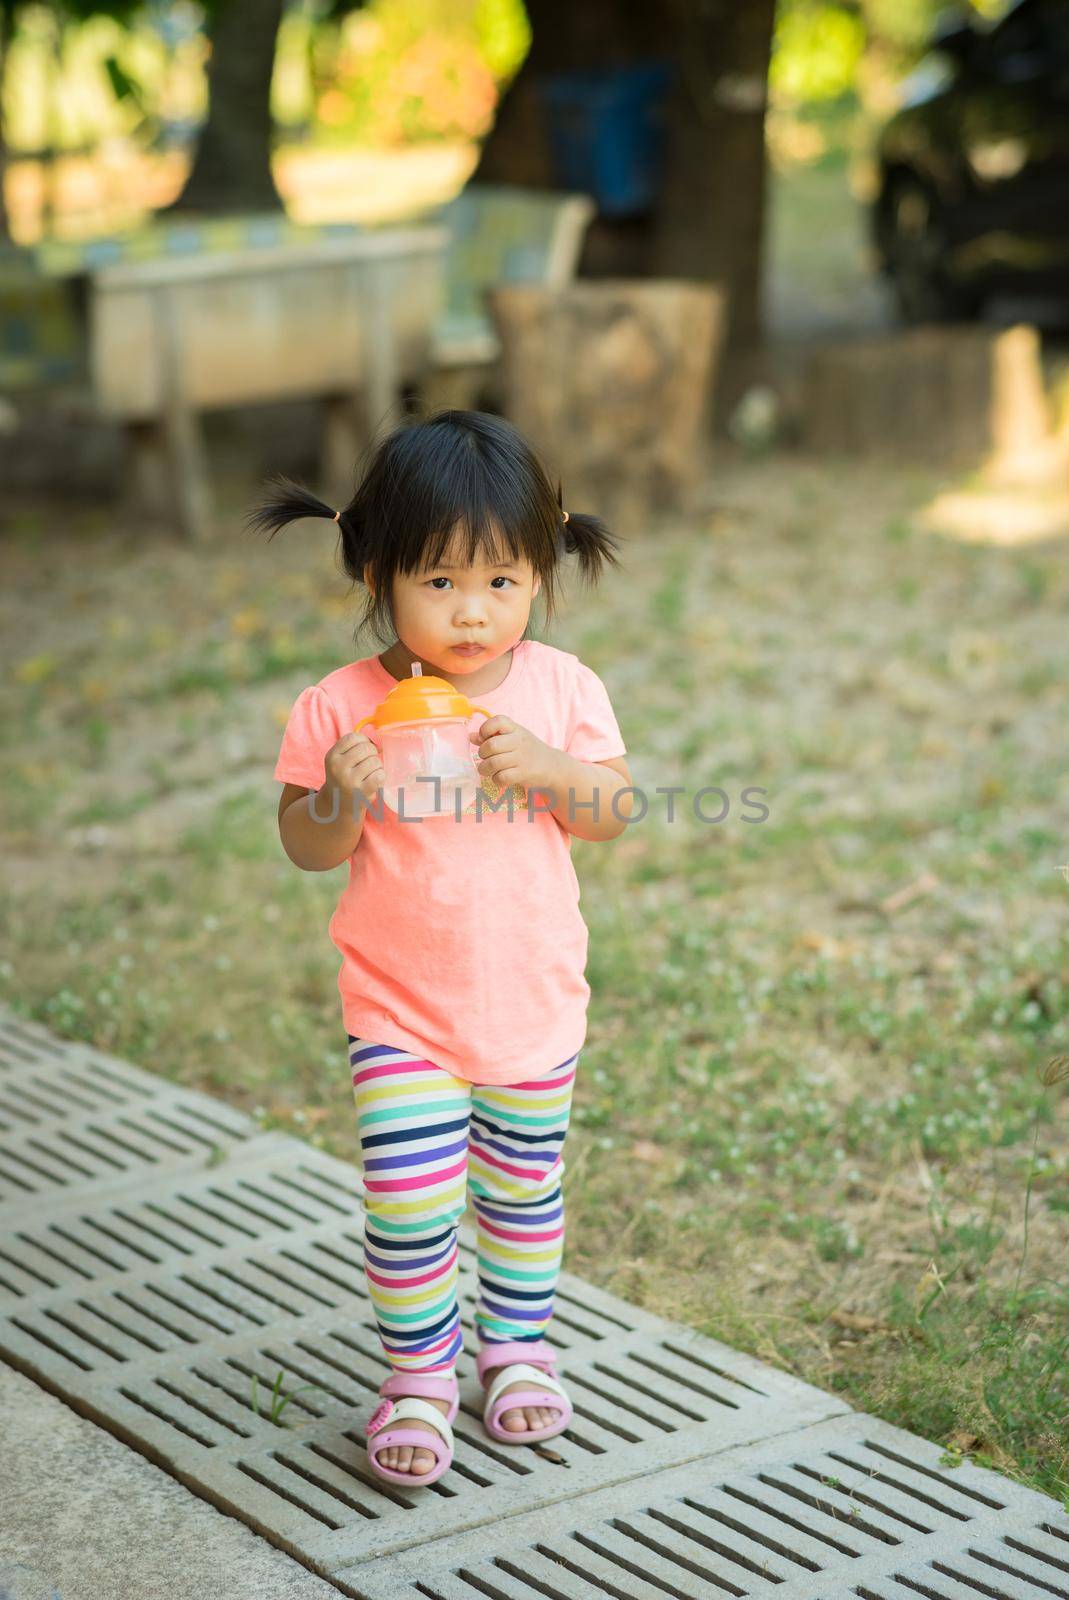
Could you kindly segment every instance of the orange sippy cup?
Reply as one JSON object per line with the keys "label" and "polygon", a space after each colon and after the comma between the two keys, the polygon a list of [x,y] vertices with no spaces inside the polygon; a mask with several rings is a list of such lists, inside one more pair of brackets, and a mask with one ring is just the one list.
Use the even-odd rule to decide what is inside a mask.
{"label": "orange sippy cup", "polygon": [[373,712],[360,720],[354,732],[371,722],[380,734],[379,746],[385,775],[383,798],[392,810],[407,817],[460,813],[475,799],[478,757],[470,742],[468,724],[477,711],[488,717],[493,713],[473,703],[445,679],[431,675],[423,676],[421,664],[413,663],[411,677],[400,680]]}

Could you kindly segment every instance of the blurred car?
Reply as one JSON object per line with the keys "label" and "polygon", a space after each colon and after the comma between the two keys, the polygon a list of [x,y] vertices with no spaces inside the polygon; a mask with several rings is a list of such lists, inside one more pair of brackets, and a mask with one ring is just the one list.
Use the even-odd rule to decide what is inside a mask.
{"label": "blurred car", "polygon": [[1019,0],[993,24],[954,22],[935,35],[928,55],[906,84],[904,103],[883,129],[878,142],[879,187],[873,215],[873,230],[880,267],[891,281],[902,317],[911,322],[976,317],[991,294],[1036,295],[1056,299],[1069,312],[1069,0]]}

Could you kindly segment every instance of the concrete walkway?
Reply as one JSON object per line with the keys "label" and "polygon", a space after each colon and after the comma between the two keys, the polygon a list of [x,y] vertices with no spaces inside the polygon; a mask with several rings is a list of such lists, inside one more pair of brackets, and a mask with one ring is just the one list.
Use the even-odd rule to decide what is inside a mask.
{"label": "concrete walkway", "polygon": [[0,1591],[1,1600],[81,1600],[205,1600],[225,1592],[225,1600],[337,1600],[337,1589],[256,1534],[243,1522],[216,1509],[125,1444],[20,1373],[0,1365],[0,1410],[4,1440],[0,1455]]}
{"label": "concrete walkway", "polygon": [[[850,1408],[843,1400],[563,1274],[551,1336],[577,1413],[567,1433],[540,1446],[501,1446],[482,1433],[473,1358],[474,1238],[462,1229],[461,1297],[465,1336],[455,1465],[438,1483],[411,1491],[381,1483],[368,1471],[361,1427],[385,1370],[363,1281],[358,1172],[296,1139],[266,1133],[228,1108],[0,1011],[0,1356],[3,1360],[4,1448],[0,1453],[0,1595],[103,1600],[345,1594],[365,1600],[578,1600],[776,1594],[778,1600],[815,1600],[1069,1596],[1069,1517],[1055,1501],[970,1464],[943,1466],[939,1447]],[[272,1389],[279,1375],[286,1408],[272,1416]]]}

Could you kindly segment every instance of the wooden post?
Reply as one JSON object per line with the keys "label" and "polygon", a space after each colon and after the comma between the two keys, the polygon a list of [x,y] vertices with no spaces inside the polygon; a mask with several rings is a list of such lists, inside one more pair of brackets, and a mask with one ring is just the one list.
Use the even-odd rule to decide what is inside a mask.
{"label": "wooden post", "polygon": [[212,518],[211,494],[203,440],[198,420],[188,400],[183,380],[181,344],[175,300],[176,289],[171,285],[161,285],[154,291],[157,301],[156,325],[158,330],[163,399],[162,427],[167,447],[177,519],[182,535],[194,542],[203,542],[211,532]]}
{"label": "wooden post", "polygon": [[324,494],[334,503],[346,502],[353,493],[357,463],[368,442],[365,399],[363,393],[329,393],[324,402],[320,457],[320,469]]}
{"label": "wooden post", "polygon": [[399,366],[395,334],[391,314],[390,263],[380,258],[370,258],[364,270],[361,301],[362,327],[365,354],[364,399],[369,440],[374,440],[393,426],[397,420],[391,414],[399,389]]}
{"label": "wooden post", "polygon": [[995,341],[993,356],[994,375],[991,420],[994,451],[990,467],[991,474],[1000,481],[1011,482],[1020,477],[1042,476],[1052,452],[1053,440],[1052,410],[1044,385],[1039,337],[1035,327],[1021,324],[1002,331]]}

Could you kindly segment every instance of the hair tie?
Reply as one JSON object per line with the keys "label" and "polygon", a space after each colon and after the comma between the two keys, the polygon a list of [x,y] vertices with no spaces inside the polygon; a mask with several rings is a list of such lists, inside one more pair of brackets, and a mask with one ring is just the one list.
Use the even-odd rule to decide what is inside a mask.
{"label": "hair tie", "polygon": [[565,524],[569,521],[569,514],[566,510],[562,512],[562,519]]}
{"label": "hair tie", "polygon": [[335,509],[332,520],[340,523],[341,512]]}

